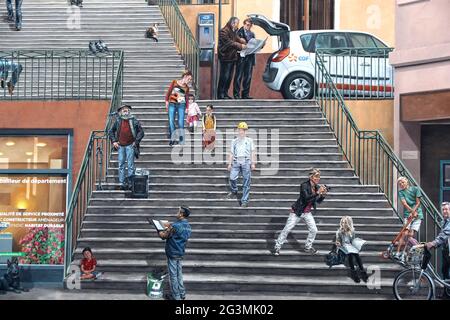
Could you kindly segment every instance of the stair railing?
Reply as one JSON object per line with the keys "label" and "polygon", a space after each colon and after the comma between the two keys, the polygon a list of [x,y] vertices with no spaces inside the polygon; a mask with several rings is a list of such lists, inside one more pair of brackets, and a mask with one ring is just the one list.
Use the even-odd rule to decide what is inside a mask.
{"label": "stair railing", "polygon": [[64,264],[65,276],[71,272],[70,266],[73,259],[77,241],[80,235],[81,228],[93,190],[103,190],[103,185],[106,181],[106,175],[108,171],[112,148],[111,142],[108,138],[108,132],[115,114],[118,108],[122,104],[123,92],[123,64],[124,59],[123,52],[120,51],[119,58],[112,91],[109,114],[104,131],[93,131],[90,136],[83,159],[71,197],[68,206],[66,218],[65,243],[65,255]]}
{"label": "stair railing", "polygon": [[184,63],[189,70],[193,73],[193,86],[196,95],[198,95],[199,89],[199,76],[200,54],[200,50],[196,40],[191,31],[182,14],[181,13],[176,0],[156,0],[159,6],[169,28],[174,39],[176,46],[184,60]]}
{"label": "stair railing", "polygon": [[71,49],[65,50],[18,50],[10,51],[0,50],[0,78],[5,78],[6,82],[18,77],[18,81],[14,89],[13,95],[9,94],[8,89],[5,82],[4,88],[0,88],[0,99],[5,100],[75,100],[102,100],[111,98],[114,77],[117,71],[117,66],[122,51],[112,50],[108,53],[94,54],[87,50]]}
{"label": "stair railing", "polygon": [[[342,49],[318,49],[316,53],[315,76],[315,98],[324,116],[329,124],[346,159],[363,185],[377,185],[379,189],[385,196],[394,211],[402,222],[404,218],[397,209],[397,178],[403,176],[407,178],[412,186],[417,186],[422,194],[421,203],[424,214],[424,221],[423,232],[419,232],[419,241],[429,241],[434,240],[440,230],[443,217],[403,163],[395,153],[382,135],[378,130],[360,130],[353,118],[345,102],[341,93],[337,88],[327,67],[327,63],[334,54],[342,54]],[[437,254],[434,258],[434,266],[437,266]]]}

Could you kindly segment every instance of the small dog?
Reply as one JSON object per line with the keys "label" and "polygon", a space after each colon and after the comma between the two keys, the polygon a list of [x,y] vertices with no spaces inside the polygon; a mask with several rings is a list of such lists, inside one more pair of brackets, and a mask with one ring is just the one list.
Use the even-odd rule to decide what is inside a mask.
{"label": "small dog", "polygon": [[18,257],[13,257],[11,261],[7,259],[7,271],[4,276],[0,278],[0,292],[5,293],[5,291],[14,291],[15,293],[19,293],[29,291],[20,286],[20,271],[18,263]]}
{"label": "small dog", "polygon": [[155,24],[147,29],[145,33],[145,38],[152,39],[156,42],[158,42],[158,25],[156,22]]}

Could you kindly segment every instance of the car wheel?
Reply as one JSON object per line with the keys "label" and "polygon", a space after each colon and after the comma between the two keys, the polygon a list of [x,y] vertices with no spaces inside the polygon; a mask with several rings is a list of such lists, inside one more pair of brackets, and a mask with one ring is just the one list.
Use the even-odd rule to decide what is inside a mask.
{"label": "car wheel", "polygon": [[282,94],[285,99],[295,99],[297,100],[312,99],[314,92],[314,82],[313,78],[309,75],[304,73],[295,73],[288,76],[285,80],[282,87]]}

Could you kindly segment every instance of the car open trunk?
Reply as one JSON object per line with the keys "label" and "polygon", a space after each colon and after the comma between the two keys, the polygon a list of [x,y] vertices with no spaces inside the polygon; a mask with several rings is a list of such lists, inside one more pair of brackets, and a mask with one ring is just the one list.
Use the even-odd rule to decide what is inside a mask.
{"label": "car open trunk", "polygon": [[280,50],[284,49],[289,47],[289,37],[290,27],[283,23],[272,21],[262,15],[258,14],[248,14],[247,16],[251,19],[253,24],[258,26],[262,28],[268,35],[273,36],[278,36],[280,45]]}

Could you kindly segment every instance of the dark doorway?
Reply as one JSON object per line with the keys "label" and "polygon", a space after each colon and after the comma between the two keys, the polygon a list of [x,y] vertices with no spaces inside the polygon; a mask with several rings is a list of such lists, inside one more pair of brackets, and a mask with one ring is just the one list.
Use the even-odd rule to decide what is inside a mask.
{"label": "dark doorway", "polygon": [[441,194],[441,160],[450,160],[450,124],[441,124],[437,125],[421,125],[421,185],[425,192],[436,207],[436,208],[440,208]]}
{"label": "dark doorway", "polygon": [[280,5],[280,21],[289,25],[292,30],[306,30],[329,29],[334,29],[334,0],[281,0]]}

